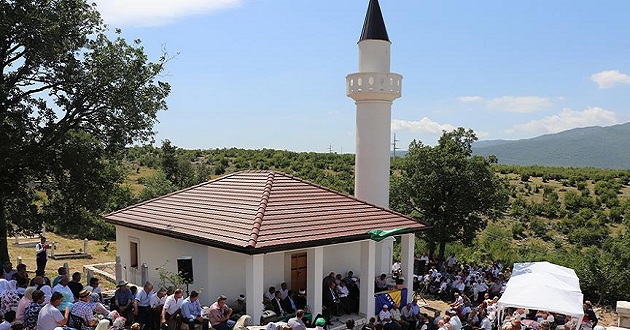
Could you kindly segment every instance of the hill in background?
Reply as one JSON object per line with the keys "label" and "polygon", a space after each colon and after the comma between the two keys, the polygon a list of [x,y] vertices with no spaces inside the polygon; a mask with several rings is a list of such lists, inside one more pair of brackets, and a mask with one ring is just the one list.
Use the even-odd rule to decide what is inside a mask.
{"label": "hill in background", "polygon": [[543,135],[535,138],[518,140],[491,140],[474,142],[473,149],[475,154],[484,155],[496,155],[500,164],[533,165],[568,167],[590,167],[616,169],[630,169],[630,123],[604,127],[598,126],[574,129],[554,134]]}

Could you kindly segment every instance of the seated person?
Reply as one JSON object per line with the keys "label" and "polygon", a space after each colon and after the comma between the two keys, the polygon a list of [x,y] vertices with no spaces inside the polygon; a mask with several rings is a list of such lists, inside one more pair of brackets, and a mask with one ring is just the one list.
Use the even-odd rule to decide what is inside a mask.
{"label": "seated person", "polygon": [[342,310],[347,312],[351,312],[355,311],[355,307],[354,302],[350,297],[350,292],[345,280],[341,280],[339,286],[336,287],[337,292],[340,302]]}
{"label": "seated person", "polygon": [[0,330],[7,330],[11,329],[12,325],[12,324],[15,320],[16,316],[16,312],[14,311],[8,311],[8,312],[4,314],[4,319],[2,323],[0,323]]}
{"label": "seated person", "polygon": [[383,304],[382,309],[379,313],[379,318],[383,326],[383,329],[388,330],[401,330],[401,326],[396,322],[394,322],[393,317],[393,316],[389,310],[389,306],[388,305],[384,305]]}
{"label": "seated person", "polygon": [[307,307],[306,290],[302,289],[300,290],[299,290],[298,294],[294,299],[295,304],[297,309],[301,309],[307,311]]}
{"label": "seated person", "polygon": [[285,310],[283,304],[281,296],[281,290],[280,292],[279,290],[275,292],[275,296],[273,300],[271,301],[272,309],[275,312],[278,317],[282,317],[284,315],[289,313],[289,312]]}
{"label": "seated person", "polygon": [[287,323],[290,328],[291,326],[291,330],[306,330],[306,326],[302,319],[303,319],[304,315],[304,311],[302,310],[297,310],[295,317],[289,319]]}
{"label": "seated person", "polygon": [[220,295],[214,304],[210,306],[209,311],[208,317],[211,325],[214,329],[219,330],[231,330],[236,322],[229,319],[233,311],[226,305],[227,297],[223,295]]}
{"label": "seated person", "polygon": [[282,298],[282,293],[281,296],[282,300],[281,301],[283,309],[289,314],[290,314],[294,313],[297,309],[297,307],[294,300],[294,294],[293,290],[288,290],[288,295],[284,298]]}
{"label": "seated person", "polygon": [[238,298],[230,305],[230,308],[232,308],[233,312],[231,319],[236,321],[237,320],[243,315],[247,314],[246,311],[246,307],[245,296],[244,294],[240,294]]}
{"label": "seated person", "polygon": [[112,310],[118,311],[121,316],[129,320],[132,315],[132,309],[134,297],[130,289],[127,288],[127,282],[123,281],[119,281],[117,285],[117,289],[115,290],[113,303]]}
{"label": "seated person", "polygon": [[202,324],[202,330],[209,330],[208,320],[201,316],[201,305],[198,299],[199,293],[194,290],[189,294],[191,295],[182,301],[181,310],[183,321],[188,324],[189,330],[195,330],[195,324]]}
{"label": "seated person", "polygon": [[[86,330],[96,325],[98,322],[94,315],[93,306],[90,302],[91,292],[87,290],[82,290],[79,294],[79,300],[75,303],[73,305],[70,313],[75,317],[77,317],[83,320],[82,327],[83,330]],[[79,325],[73,323],[72,326],[78,328]]]}
{"label": "seated person", "polygon": [[265,307],[266,310],[273,310],[273,304],[272,304],[275,297],[276,288],[274,286],[270,286],[267,292],[264,293],[263,298],[263,303]]}
{"label": "seated person", "polygon": [[378,292],[383,291],[387,291],[388,289],[386,278],[386,274],[382,273],[379,277],[376,278],[375,283],[375,291]]}

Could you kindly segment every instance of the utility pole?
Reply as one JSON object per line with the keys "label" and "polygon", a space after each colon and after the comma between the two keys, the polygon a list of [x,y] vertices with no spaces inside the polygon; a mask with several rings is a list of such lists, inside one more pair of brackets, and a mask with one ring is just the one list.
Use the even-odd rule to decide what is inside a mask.
{"label": "utility pole", "polygon": [[394,133],[393,138],[392,148],[393,150],[393,158],[396,158],[396,150],[401,149],[397,147],[397,142],[400,141],[396,139],[396,133]]}

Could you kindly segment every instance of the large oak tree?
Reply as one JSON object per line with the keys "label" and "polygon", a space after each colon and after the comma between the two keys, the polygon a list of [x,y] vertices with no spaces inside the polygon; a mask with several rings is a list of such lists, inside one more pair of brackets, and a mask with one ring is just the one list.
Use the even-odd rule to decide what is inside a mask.
{"label": "large oak tree", "polygon": [[145,53],[138,39],[130,43],[120,36],[120,31],[109,33],[94,6],[82,0],[2,0],[0,4],[0,135],[0,261],[8,260],[7,233],[9,223],[23,229],[41,226],[42,215],[47,215],[46,222],[70,218],[58,225],[80,227],[83,218],[112,206],[112,195],[116,194],[124,175],[116,164],[120,151],[133,142],[151,140],[157,112],[166,108],[165,99],[171,90],[168,84],[157,79],[166,60],[164,56],[153,63]]}
{"label": "large oak tree", "polygon": [[459,240],[470,244],[478,232],[485,227],[488,217],[493,217],[503,212],[508,200],[507,190],[502,180],[496,175],[491,166],[497,159],[493,157],[485,157],[472,154],[472,143],[477,140],[473,131],[459,128],[451,132],[444,132],[437,145],[433,147],[414,140],[410,144],[408,153],[402,161],[399,175],[392,176],[390,206],[397,211],[424,220],[433,227],[422,233],[432,254],[437,246],[439,257],[443,258],[446,243]]}

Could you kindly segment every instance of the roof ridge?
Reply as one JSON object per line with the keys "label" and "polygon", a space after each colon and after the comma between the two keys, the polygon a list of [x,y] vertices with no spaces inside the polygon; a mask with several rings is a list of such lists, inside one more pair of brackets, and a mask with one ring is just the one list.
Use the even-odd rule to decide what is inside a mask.
{"label": "roof ridge", "polygon": [[275,173],[304,183],[330,192],[334,194],[346,197],[354,200],[371,206],[382,210],[417,222],[425,225],[430,226],[428,223],[421,219],[417,219],[407,215],[401,213],[386,207],[381,206],[365,200],[357,198],[356,196],[340,192],[335,190],[307,180],[285,173],[281,172]]}
{"label": "roof ridge", "polygon": [[248,243],[249,247],[255,248],[257,243],[258,238],[262,224],[263,219],[269,199],[275,176],[276,173],[272,171],[269,171],[259,206],[256,214]]}

